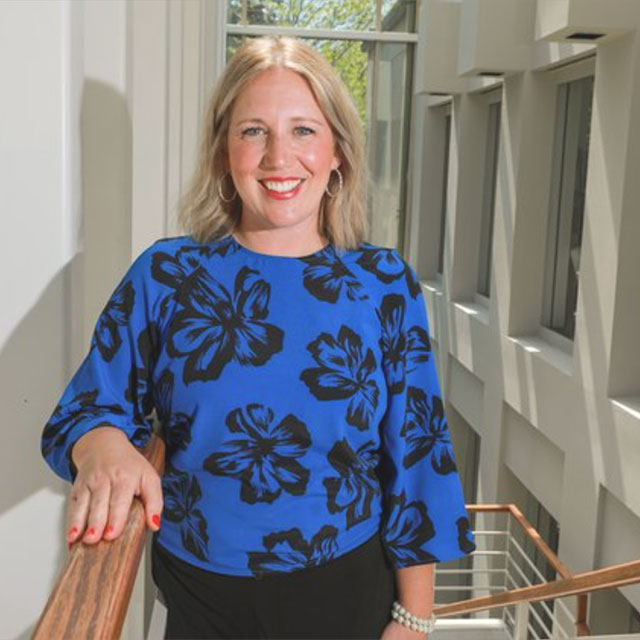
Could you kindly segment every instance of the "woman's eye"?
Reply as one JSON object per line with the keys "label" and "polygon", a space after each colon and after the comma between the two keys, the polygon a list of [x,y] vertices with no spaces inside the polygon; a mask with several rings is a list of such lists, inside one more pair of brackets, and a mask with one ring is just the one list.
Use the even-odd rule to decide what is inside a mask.
{"label": "woman's eye", "polygon": [[242,131],[243,136],[248,135],[246,136],[252,137],[256,135],[256,132],[262,131],[262,127],[250,127]]}
{"label": "woman's eye", "polygon": [[303,136],[307,136],[313,134],[314,130],[308,127],[304,126],[300,126],[296,128],[296,131],[303,135]]}

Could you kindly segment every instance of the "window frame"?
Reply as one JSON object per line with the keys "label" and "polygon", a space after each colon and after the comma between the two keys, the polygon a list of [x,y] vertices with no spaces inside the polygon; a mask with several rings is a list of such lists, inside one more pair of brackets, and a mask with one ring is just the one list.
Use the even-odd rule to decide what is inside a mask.
{"label": "window frame", "polygon": [[[564,135],[567,128],[557,131],[561,105],[559,101],[561,86],[592,76],[595,82],[595,53],[581,60],[568,63],[547,71],[552,81],[556,115],[554,119],[554,138],[550,161],[551,173],[548,203],[546,214],[546,232],[543,283],[538,332],[541,337],[556,347],[571,355],[576,335],[572,339],[546,325],[550,321],[553,299],[559,297],[553,293],[555,286],[554,270],[549,262],[555,262],[558,254],[555,241],[551,233],[561,215],[560,206],[561,189],[566,189],[567,185],[561,178],[564,165]],[[580,282],[576,296],[580,295]],[[572,223],[573,211],[568,222]],[[566,287],[562,293],[566,298]]]}
{"label": "window frame", "polygon": [[[482,260],[488,262],[488,278],[490,283],[493,265],[492,257],[495,214],[495,195],[497,188],[497,178],[499,170],[499,164],[502,122],[503,86],[501,82],[500,85],[480,97],[484,104],[486,116],[484,155],[485,153],[481,216],[481,232],[479,236],[478,260],[476,284],[474,294],[474,302],[488,308],[490,303],[491,291],[488,296],[480,292],[478,282]],[[495,146],[490,138],[492,132],[491,128],[490,111],[493,104],[499,104],[497,122],[497,138]],[[482,245],[482,232],[485,222],[485,217],[488,217],[490,227],[486,255],[483,256]],[[490,148],[490,142],[495,148]],[[492,170],[488,171],[491,163]]]}
{"label": "window frame", "polygon": [[442,288],[445,268],[444,260],[445,248],[447,239],[446,234],[446,223],[449,212],[450,192],[451,141],[454,127],[453,110],[453,100],[451,99],[440,105],[429,107],[440,111],[441,124],[443,128],[442,137],[442,146],[441,150],[442,170],[439,197],[437,233],[439,239],[436,248],[438,252],[438,258],[434,275],[434,279]]}

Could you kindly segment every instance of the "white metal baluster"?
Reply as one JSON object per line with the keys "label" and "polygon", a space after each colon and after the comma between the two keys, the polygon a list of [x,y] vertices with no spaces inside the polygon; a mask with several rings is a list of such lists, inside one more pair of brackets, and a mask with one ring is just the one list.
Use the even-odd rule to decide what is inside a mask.
{"label": "white metal baluster", "polygon": [[527,640],[527,635],[529,615],[529,602],[521,602],[516,605],[515,625],[514,632],[514,640]]}

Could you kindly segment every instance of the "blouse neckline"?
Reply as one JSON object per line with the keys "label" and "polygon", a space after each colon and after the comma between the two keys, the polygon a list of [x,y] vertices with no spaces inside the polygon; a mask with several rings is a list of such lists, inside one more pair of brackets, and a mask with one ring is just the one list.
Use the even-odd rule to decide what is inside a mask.
{"label": "blouse neckline", "polygon": [[262,258],[266,260],[279,261],[297,261],[321,256],[327,253],[332,246],[332,243],[330,242],[320,249],[312,253],[300,256],[289,256],[274,254],[268,254],[250,249],[239,242],[232,233],[229,237],[231,243],[236,251]]}

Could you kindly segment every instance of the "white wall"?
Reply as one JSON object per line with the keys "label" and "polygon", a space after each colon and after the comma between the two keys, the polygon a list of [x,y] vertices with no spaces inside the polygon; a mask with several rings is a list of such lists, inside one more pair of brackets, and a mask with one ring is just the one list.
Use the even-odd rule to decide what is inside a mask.
{"label": "white wall", "polygon": [[[70,486],[55,477],[41,458],[39,446],[42,429],[67,383],[86,352],[97,315],[133,257],[158,237],[175,233],[175,201],[194,164],[197,135],[205,99],[220,68],[223,42],[217,36],[224,5],[210,0],[129,2],[122,0],[32,0],[0,1],[0,193],[4,240],[0,254],[0,404],[3,408],[0,499],[0,638],[28,638],[65,560],[64,527],[65,497]],[[141,638],[152,590],[144,566],[134,592],[123,638]]]}
{"label": "white wall", "polygon": [[3,301],[0,317],[0,404],[3,413],[2,428],[0,503],[0,567],[0,637],[26,637],[48,594],[53,577],[60,568],[66,553],[61,533],[65,486],[48,470],[39,454],[40,435],[44,422],[53,409],[69,370],[69,357],[73,335],[68,319],[71,270],[79,248],[80,198],[80,135],[78,123],[80,111],[77,62],[82,59],[81,12],[67,3],[0,3],[0,76],[2,80],[0,107],[0,192],[3,220],[3,239],[0,257],[0,297]]}

